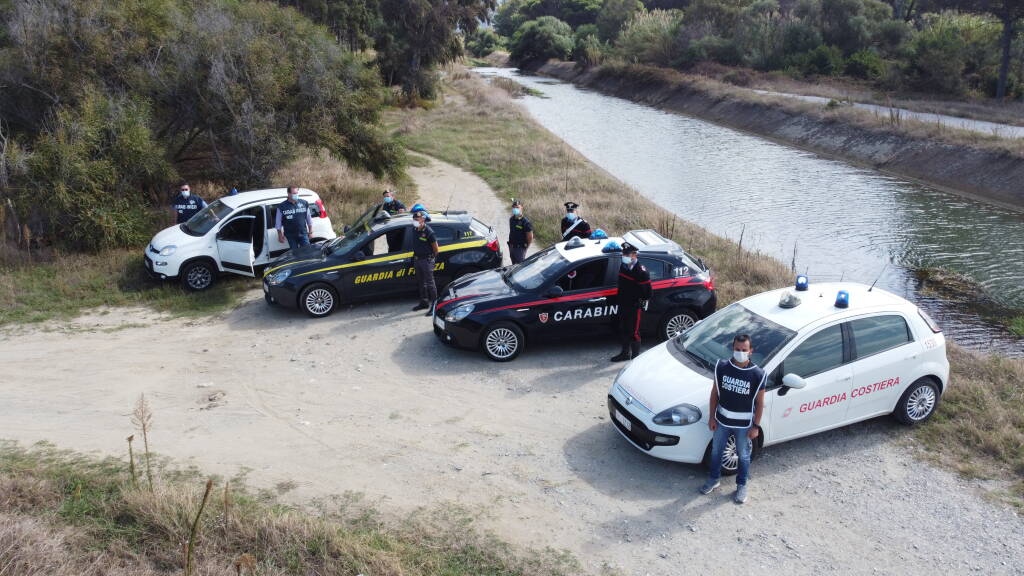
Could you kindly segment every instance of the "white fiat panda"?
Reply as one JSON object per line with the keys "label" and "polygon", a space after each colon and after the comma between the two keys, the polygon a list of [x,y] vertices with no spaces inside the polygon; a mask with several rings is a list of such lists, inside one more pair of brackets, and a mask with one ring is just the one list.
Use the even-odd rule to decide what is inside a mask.
{"label": "white fiat panda", "polygon": [[[796,287],[757,294],[716,312],[678,336],[640,355],[621,371],[612,385],[607,398],[610,419],[618,431],[637,448],[657,458],[692,463],[710,461],[709,401],[715,362],[731,356],[733,338],[740,333],[750,334],[753,348],[752,360],[768,373],[764,410],[760,424],[761,431],[753,450],[890,413],[905,424],[919,424],[933,415],[950,377],[944,337],[936,323],[915,304],[883,290],[853,283],[808,284],[806,277],[799,277]],[[723,473],[735,473],[739,461],[732,438],[723,459]]]}
{"label": "white fiat panda", "polygon": [[[186,222],[167,228],[156,234],[145,250],[144,261],[147,270],[152,276],[162,279],[179,279],[186,289],[195,291],[206,290],[214,284],[219,273],[226,272],[253,277],[258,269],[289,250],[287,243],[280,242],[275,228],[276,206],[286,199],[286,187],[245,192],[220,198],[201,210]],[[311,190],[299,188],[299,197],[308,202],[313,222],[313,233],[310,238],[311,243],[332,239],[336,236],[324,205],[318,195]]]}

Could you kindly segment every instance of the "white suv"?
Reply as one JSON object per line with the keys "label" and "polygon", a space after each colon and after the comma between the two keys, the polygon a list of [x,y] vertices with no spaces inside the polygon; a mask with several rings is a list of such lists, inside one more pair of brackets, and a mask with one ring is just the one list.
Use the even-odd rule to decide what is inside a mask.
{"label": "white suv", "polygon": [[[290,250],[287,244],[280,242],[275,228],[276,206],[286,199],[286,188],[242,192],[216,200],[190,218],[187,222],[167,228],[156,234],[145,250],[144,260],[147,272],[160,279],[179,278],[185,288],[191,290],[204,290],[212,286],[219,272],[227,272],[253,277],[257,269]],[[335,238],[336,234],[322,202],[314,191],[299,188],[299,197],[309,203],[313,224],[312,243]]]}
{"label": "white suv", "polygon": [[[608,394],[609,414],[617,430],[634,445],[654,457],[690,463],[708,462],[712,435],[707,426],[714,365],[718,359],[731,357],[733,337],[741,332],[751,335],[754,362],[768,374],[761,431],[753,450],[889,413],[905,424],[921,423],[933,414],[948,383],[949,369],[943,333],[933,320],[913,303],[880,289],[852,283],[808,285],[802,276],[795,289],[782,289],[755,295],[716,312],[685,332],[639,356],[620,372]],[[738,461],[732,438],[723,459],[723,472],[735,473]]]}

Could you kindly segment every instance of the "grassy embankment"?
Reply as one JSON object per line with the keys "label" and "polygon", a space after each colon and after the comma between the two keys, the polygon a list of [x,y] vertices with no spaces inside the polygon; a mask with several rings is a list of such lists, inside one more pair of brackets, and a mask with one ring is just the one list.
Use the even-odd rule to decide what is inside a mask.
{"label": "grassy embankment", "polygon": [[[555,242],[564,199],[580,201],[583,213],[591,224],[616,234],[633,228],[654,228],[672,237],[692,253],[704,258],[715,271],[720,306],[754,293],[789,284],[791,276],[785,265],[771,257],[751,252],[692,223],[679,220],[585,159],[536,123],[505,92],[463,72],[453,70],[446,85],[446,102],[432,109],[396,112],[389,117],[405,144],[414,150],[433,155],[478,174],[504,197],[522,197],[541,243]],[[1024,361],[982,356],[951,345],[952,381],[936,418],[916,432],[927,453],[967,475],[1013,478],[1015,497],[1024,497],[1024,390]]]}
{"label": "grassy embankment", "polygon": [[572,570],[573,560],[557,553],[517,553],[494,537],[475,530],[472,519],[459,511],[419,512],[392,524],[383,522],[377,513],[354,502],[323,504],[315,514],[280,503],[273,494],[248,491],[242,482],[215,479],[197,525],[191,572],[186,569],[185,548],[207,486],[198,473],[169,470],[155,471],[153,491],[146,486],[143,457],[136,460],[138,483],[134,483],[126,461],[111,458],[100,460],[40,446],[27,450],[0,442],[0,574],[15,576],[140,576],[173,575],[236,576],[317,574],[324,576],[513,575],[555,575]]}
{"label": "grassy embankment", "polygon": [[[187,293],[176,283],[154,281],[147,276],[142,263],[143,245],[132,249],[112,250],[96,254],[30,254],[22,252],[0,254],[0,325],[70,318],[86,310],[100,306],[148,306],[158,311],[181,315],[204,315],[218,312],[233,306],[245,292],[256,287],[251,279],[226,274],[217,285],[204,293]],[[323,197],[333,223],[338,229],[361,214],[370,203],[379,200],[382,189],[390,183],[377,180],[367,173],[352,170],[334,160],[308,155],[293,162],[275,174],[273,181],[283,186],[292,183],[315,190]],[[193,189],[209,201],[223,194],[222,189],[206,183],[193,183]],[[412,191],[403,185],[403,199],[412,199]],[[165,226],[172,223],[168,216]]]}

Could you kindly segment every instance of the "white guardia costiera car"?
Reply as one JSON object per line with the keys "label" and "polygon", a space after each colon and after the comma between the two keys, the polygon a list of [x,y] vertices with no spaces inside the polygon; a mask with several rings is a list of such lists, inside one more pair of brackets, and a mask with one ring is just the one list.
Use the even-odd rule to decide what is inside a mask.
{"label": "white guardia costiera car", "polygon": [[[926,421],[935,411],[948,381],[949,369],[943,333],[933,320],[913,303],[881,289],[853,283],[808,284],[806,277],[800,276],[795,287],[757,294],[716,312],[682,334],[643,353],[620,372],[608,393],[608,409],[615,428],[637,448],[658,458],[689,463],[708,462],[712,435],[708,428],[709,402],[715,362],[730,357],[734,335],[749,333],[754,350],[751,358],[768,373],[760,436],[753,446],[755,454],[760,448],[890,413],[908,426]],[[732,440],[723,459],[723,472],[734,473],[739,463]]]}
{"label": "white guardia costiera car", "polygon": [[[185,288],[194,291],[205,290],[214,284],[219,273],[226,272],[252,277],[258,269],[288,251],[288,244],[279,240],[275,226],[276,206],[286,199],[287,188],[280,188],[245,192],[220,198],[201,210],[186,222],[165,229],[155,235],[145,251],[144,264],[152,277],[167,280],[179,279]],[[311,190],[299,188],[299,197],[309,203],[314,232],[310,237],[311,243],[334,239],[336,235],[320,197]]]}

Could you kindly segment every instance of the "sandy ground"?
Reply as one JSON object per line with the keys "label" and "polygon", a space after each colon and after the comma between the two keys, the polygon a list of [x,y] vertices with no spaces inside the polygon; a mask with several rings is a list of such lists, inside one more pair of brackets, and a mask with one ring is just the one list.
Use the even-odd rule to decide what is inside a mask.
{"label": "sandy ground", "polygon": [[[605,565],[624,574],[732,574],[749,572],[799,574],[1019,574],[1024,572],[1024,521],[1007,508],[984,499],[981,487],[916,460],[906,446],[907,430],[882,419],[768,449],[754,465],[750,503],[741,507],[730,502],[731,481],[710,498],[696,495],[703,469],[651,459],[626,443],[607,420],[604,394],[619,368],[606,360],[617,348],[612,341],[571,342],[545,349],[528,349],[512,364],[493,364],[477,352],[452,350],[435,342],[429,319],[409,311],[412,299],[355,306],[320,321],[266,306],[256,290],[244,303],[230,313],[200,321],[162,318],[147,311],[119,309],[44,328],[9,328],[0,335],[0,437],[27,443],[44,440],[72,449],[122,455],[133,402],[145,392],[155,411],[152,445],[157,452],[213,473],[233,474],[246,469],[251,482],[264,488],[294,482],[293,502],[355,490],[389,514],[455,502],[481,513],[485,525],[516,544],[572,550],[587,572],[600,573]],[[453,208],[466,208],[488,223],[507,226],[506,206],[478,178],[438,162],[412,171],[427,205],[442,206],[454,190]]]}

